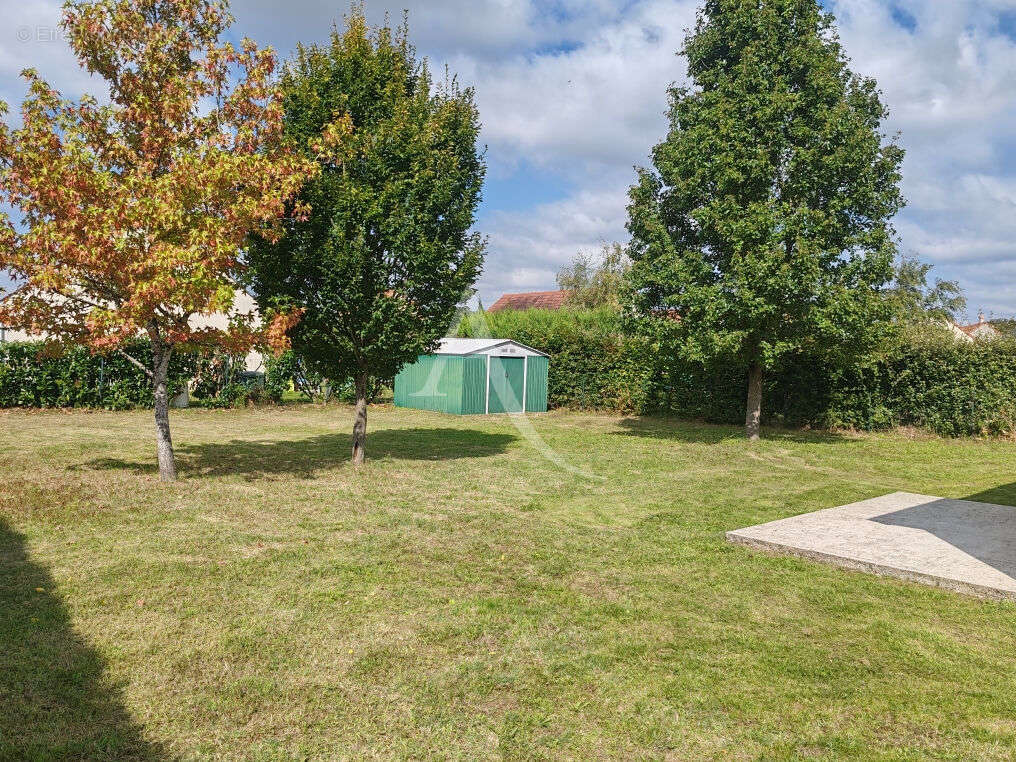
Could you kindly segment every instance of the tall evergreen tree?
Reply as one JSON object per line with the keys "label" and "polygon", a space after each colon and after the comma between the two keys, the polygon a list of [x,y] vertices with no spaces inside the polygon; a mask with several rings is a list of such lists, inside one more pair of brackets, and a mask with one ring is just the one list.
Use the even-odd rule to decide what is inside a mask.
{"label": "tall evergreen tree", "polygon": [[904,203],[899,188],[903,150],[881,130],[888,113],[874,81],[851,73],[830,14],[823,12],[816,0],[707,0],[683,49],[692,86],[670,88],[669,136],[652,151],[654,170],[642,169],[630,193],[629,220],[633,266],[629,282],[634,327],[656,337],[662,350],[705,362],[720,358],[742,362],[748,379],[746,433],[751,440],[759,437],[763,375],[786,355],[802,351],[851,353],[877,341],[891,309],[882,292],[893,275],[895,236],[890,220]]}
{"label": "tall evergreen tree", "polygon": [[471,231],[486,169],[477,145],[479,123],[472,90],[462,89],[452,77],[435,84],[425,62],[417,62],[405,23],[398,31],[385,26],[371,31],[360,7],[354,5],[343,33],[333,29],[330,45],[301,47],[282,75],[287,133],[299,147],[314,143],[314,137],[345,123],[352,132],[340,141],[342,153],[318,153],[322,173],[306,185],[299,200],[311,212],[290,223],[286,235],[276,243],[255,238],[248,250],[252,289],[260,306],[302,309],[302,319],[291,335],[294,350],[314,370],[335,381],[353,378],[357,396],[352,459],[359,465],[365,457],[368,380],[393,378],[404,364],[433,349],[447,330],[461,298],[479,275],[486,241]]}

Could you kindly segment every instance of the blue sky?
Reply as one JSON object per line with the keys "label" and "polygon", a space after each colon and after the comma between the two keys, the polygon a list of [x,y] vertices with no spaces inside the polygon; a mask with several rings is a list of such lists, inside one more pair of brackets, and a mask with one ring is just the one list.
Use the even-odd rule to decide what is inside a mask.
{"label": "blue sky", "polygon": [[[477,91],[490,170],[478,229],[490,236],[490,250],[479,288],[485,304],[504,292],[555,288],[555,273],[579,251],[596,252],[602,243],[625,239],[625,203],[635,164],[647,164],[649,148],[665,134],[666,86],[685,77],[683,64],[676,55],[699,0],[476,0],[366,0],[371,20],[409,8],[411,32],[419,50],[439,66],[447,65]],[[937,276],[958,279],[968,294],[970,313],[1016,314],[1016,0],[827,0],[826,6],[836,14],[844,46],[857,72],[877,78],[892,112],[888,131],[899,131],[907,153],[904,188],[910,204],[896,221],[903,248],[933,263]],[[69,96],[96,87],[76,67],[55,30],[59,19],[59,0],[0,0],[6,30],[0,33],[0,97],[16,106],[24,93],[17,71],[32,65]],[[235,30],[289,55],[298,41],[322,41],[344,5],[333,0],[234,0]]]}

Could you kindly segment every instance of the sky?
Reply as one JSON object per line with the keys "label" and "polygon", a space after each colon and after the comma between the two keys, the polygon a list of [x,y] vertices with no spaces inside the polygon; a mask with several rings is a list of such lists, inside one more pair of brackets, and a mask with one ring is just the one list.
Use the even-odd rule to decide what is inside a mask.
{"label": "sky", "polygon": [[[666,134],[666,87],[685,81],[685,66],[677,54],[700,0],[366,0],[367,16],[375,23],[408,9],[411,34],[419,52],[476,90],[489,170],[476,229],[490,237],[486,266],[478,284],[480,298],[488,306],[503,292],[554,289],[556,272],[579,252],[595,254],[605,242],[626,241],[626,200],[636,166],[649,164],[649,150]],[[824,0],[834,15],[853,71],[876,78],[892,113],[885,130],[897,133],[906,152],[903,187],[909,204],[895,221],[902,249],[934,264],[933,276],[958,280],[968,296],[968,317],[1016,314],[1016,0]],[[59,32],[59,0],[0,0],[0,97],[16,108],[25,93],[18,71],[31,65],[67,96],[99,89],[77,67]],[[234,0],[235,32],[290,55],[298,42],[324,42],[333,21],[341,24],[345,0]]]}

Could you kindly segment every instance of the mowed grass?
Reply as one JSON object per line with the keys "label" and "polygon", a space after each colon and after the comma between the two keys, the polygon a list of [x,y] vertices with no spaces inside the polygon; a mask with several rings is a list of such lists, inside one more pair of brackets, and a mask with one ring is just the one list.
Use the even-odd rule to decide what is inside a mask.
{"label": "mowed grass", "polygon": [[370,411],[369,464],[358,472],[347,463],[352,412],[346,407],[291,406],[280,409],[173,413],[182,480],[169,487],[156,481],[150,413],[0,413],[0,758],[281,759],[455,758],[466,759],[910,758],[1009,759],[1016,754],[1016,607],[735,547],[724,541],[726,530],[900,490],[1016,504],[1016,446],[1010,443],[892,435],[865,436],[778,432],[752,447],[732,428],[561,412],[531,418],[535,441],[505,418],[458,418],[388,407]]}

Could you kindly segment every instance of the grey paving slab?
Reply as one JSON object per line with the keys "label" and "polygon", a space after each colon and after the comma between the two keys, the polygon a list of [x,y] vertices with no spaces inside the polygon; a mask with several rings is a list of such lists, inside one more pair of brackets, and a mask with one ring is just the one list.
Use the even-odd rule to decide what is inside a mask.
{"label": "grey paving slab", "polygon": [[727,540],[755,548],[800,556],[866,572],[895,577],[985,597],[1016,600],[1016,507],[897,492],[889,495],[728,532]]}

